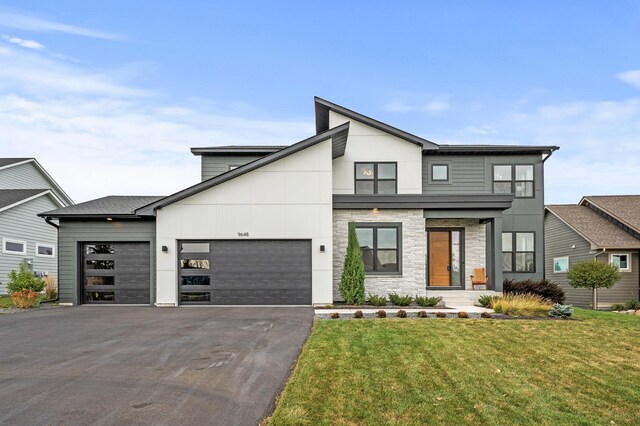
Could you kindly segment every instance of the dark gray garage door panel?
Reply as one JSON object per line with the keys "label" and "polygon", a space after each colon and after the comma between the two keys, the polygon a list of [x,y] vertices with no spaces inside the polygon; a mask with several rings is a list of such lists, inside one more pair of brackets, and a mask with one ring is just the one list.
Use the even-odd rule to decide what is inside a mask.
{"label": "dark gray garage door panel", "polygon": [[[113,248],[114,253],[103,253],[95,254],[87,253],[87,246],[92,246],[96,243],[86,243],[82,245],[83,260],[82,264],[83,272],[82,284],[83,288],[82,296],[84,304],[101,303],[130,304],[150,304],[150,243],[107,243],[101,242],[100,245],[104,247],[109,246]],[[87,278],[92,276],[103,277],[113,277],[113,285],[86,285]],[[87,261],[113,261],[113,269],[92,269],[87,266]],[[102,295],[106,295],[102,301]]]}
{"label": "dark gray garage door panel", "polygon": [[[307,240],[241,240],[239,241],[210,241],[210,252],[211,268],[209,272],[211,279],[210,289],[200,285],[199,290],[211,291],[210,304],[257,304],[311,304],[311,242]],[[181,292],[192,290],[187,286],[181,286]]]}

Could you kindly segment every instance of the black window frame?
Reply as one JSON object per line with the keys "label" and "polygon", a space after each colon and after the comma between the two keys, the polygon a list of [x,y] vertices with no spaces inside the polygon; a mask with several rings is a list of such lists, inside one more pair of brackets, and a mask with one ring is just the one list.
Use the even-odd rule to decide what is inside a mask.
{"label": "black window frame", "polygon": [[[511,252],[511,270],[507,270],[503,269],[503,273],[536,273],[536,235],[535,231],[507,231],[502,234],[511,234],[512,251],[505,251],[503,246],[502,253],[503,255]],[[516,258],[519,253],[529,254],[533,254],[533,271],[519,270],[516,269]],[[517,234],[531,234],[533,237],[533,251],[521,251],[517,250]]]}
{"label": "black window frame", "polygon": [[[373,252],[373,258],[376,259],[378,250],[377,245],[377,229],[396,229],[396,257],[397,271],[384,271],[376,270],[376,265],[374,261],[372,271],[365,271],[365,275],[371,276],[388,275],[402,275],[402,223],[386,222],[356,222],[355,225],[356,229],[373,229],[373,247],[371,248]],[[389,249],[379,249],[382,250],[391,250]]]}
{"label": "black window frame", "polygon": [[[431,175],[431,181],[436,182],[449,182],[450,178],[450,165],[445,163],[433,163],[435,164],[431,164],[431,171],[430,169]],[[435,166],[436,167],[445,167],[446,169],[446,178],[442,179],[436,179],[433,171]]]}
{"label": "black window frame", "polygon": [[[495,189],[495,183],[510,183],[510,194],[514,194],[514,198],[530,199],[535,198],[535,164],[494,164],[492,167],[492,191],[494,194],[497,193]],[[533,178],[530,180],[516,180],[516,167],[531,167],[532,169]],[[495,167],[510,167],[511,171],[511,180],[495,180]],[[516,195],[516,185],[519,183],[527,183],[531,183],[532,190],[530,195],[520,196]]]}
{"label": "black window frame", "polygon": [[[359,195],[379,195],[378,190],[378,182],[394,182],[394,194],[381,194],[384,195],[398,195],[398,166],[397,162],[384,162],[364,161],[359,162],[354,162],[354,194]],[[393,164],[395,169],[395,177],[392,179],[386,178],[378,179],[378,164]],[[374,172],[373,179],[358,179],[357,171],[358,165],[365,165],[369,164],[373,165]],[[357,193],[357,182],[373,182],[373,194]]]}

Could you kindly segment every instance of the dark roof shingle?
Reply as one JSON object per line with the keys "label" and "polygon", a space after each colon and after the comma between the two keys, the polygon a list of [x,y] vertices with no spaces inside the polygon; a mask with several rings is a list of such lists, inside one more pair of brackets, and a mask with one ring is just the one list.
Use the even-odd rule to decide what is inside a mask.
{"label": "dark roof shingle", "polygon": [[2,189],[0,192],[0,209],[24,200],[38,194],[48,191],[48,189]]}
{"label": "dark roof shingle", "polygon": [[545,207],[551,212],[593,244],[596,248],[623,249],[640,248],[640,241],[586,206],[580,205],[549,205]]}
{"label": "dark roof shingle", "polygon": [[616,195],[614,196],[585,196],[582,204],[589,203],[599,208],[620,221],[640,232],[640,195]]}
{"label": "dark roof shingle", "polygon": [[38,216],[59,217],[88,216],[109,216],[134,215],[135,210],[139,208],[163,198],[162,196],[107,196],[101,198],[58,209],[42,213]]}

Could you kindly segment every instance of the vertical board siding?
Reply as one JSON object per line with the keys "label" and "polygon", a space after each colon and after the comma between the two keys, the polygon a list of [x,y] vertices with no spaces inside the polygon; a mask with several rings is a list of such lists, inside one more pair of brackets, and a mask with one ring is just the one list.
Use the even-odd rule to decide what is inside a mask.
{"label": "vertical board siding", "polygon": [[233,156],[227,155],[201,155],[201,173],[203,181],[212,178],[228,171],[229,171],[229,166],[240,166],[256,160],[263,157],[262,155],[237,155]]}
{"label": "vertical board siding", "polygon": [[[21,165],[10,167],[6,169],[0,170],[0,189],[51,189],[54,194],[64,202],[65,198],[63,196],[43,175],[33,162],[29,162]],[[58,208],[57,204],[54,208]]]}
{"label": "vertical board siding", "polygon": [[8,273],[12,270],[17,270],[25,258],[33,259],[33,270],[39,272],[47,272],[50,276],[57,277],[57,262],[58,252],[53,258],[36,256],[36,243],[42,243],[55,244],[57,249],[57,230],[36,215],[42,212],[59,207],[47,194],[7,210],[0,212],[0,244],[3,237],[27,242],[27,255],[5,254],[0,246],[0,294],[6,294],[6,284],[8,280]]}
{"label": "vertical board siding", "polygon": [[[591,244],[583,238],[553,214],[547,213],[545,219],[545,263],[548,279],[557,283],[562,287],[566,294],[566,303],[581,307],[591,308],[591,291],[587,289],[576,289],[570,286],[566,273],[553,273],[553,259],[560,257],[569,257],[569,269],[579,261],[593,260],[595,253],[591,251]],[[598,290],[598,304],[606,306],[615,303],[622,303],[631,299],[638,299],[639,273],[639,260],[637,252],[622,250],[618,252],[627,252],[632,253],[632,265],[631,272],[622,272],[622,279],[613,288]],[[601,261],[608,261],[608,254],[602,254],[597,258]],[[576,248],[572,249],[573,244]]]}
{"label": "vertical board siding", "polygon": [[80,243],[88,242],[149,242],[151,247],[150,254],[151,287],[151,304],[155,299],[155,220],[103,221],[75,221],[62,219],[60,223],[59,238],[59,296],[61,302],[78,304],[79,266]]}

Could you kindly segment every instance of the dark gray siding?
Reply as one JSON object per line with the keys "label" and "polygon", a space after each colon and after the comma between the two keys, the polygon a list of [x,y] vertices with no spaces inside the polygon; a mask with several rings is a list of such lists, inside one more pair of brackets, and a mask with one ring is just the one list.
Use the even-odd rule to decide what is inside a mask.
{"label": "dark gray siding", "polygon": [[27,245],[26,255],[8,254],[3,253],[2,247],[0,247],[0,294],[6,293],[6,284],[8,280],[8,273],[12,270],[17,270],[24,258],[32,258],[34,271],[45,272],[52,276],[57,278],[57,252],[54,258],[36,256],[36,243],[45,243],[57,245],[57,231],[36,214],[59,207],[47,194],[13,208],[0,212],[0,245],[3,238],[25,241]]}
{"label": "dark gray siding", "polygon": [[[551,213],[547,213],[545,219],[545,265],[548,279],[557,283],[565,290],[567,297],[566,303],[587,308],[591,307],[591,291],[587,289],[575,289],[569,285],[566,273],[553,273],[553,259],[560,257],[569,257],[569,268],[581,261],[594,259],[595,252],[591,252],[591,244]],[[615,303],[622,303],[630,299],[638,299],[638,291],[640,275],[638,253],[632,253],[632,265],[631,272],[622,272],[622,279],[613,288],[598,290],[598,303],[605,306]],[[608,253],[597,256],[599,261],[608,261]],[[571,249],[572,245],[575,245],[575,249]]]}
{"label": "dark gray siding", "polygon": [[0,171],[0,188],[7,189],[51,189],[54,194],[62,201],[65,202],[65,198],[42,174],[33,162],[27,163],[1,170]]}
{"label": "dark gray siding", "polygon": [[201,172],[203,181],[212,178],[228,171],[229,171],[229,166],[240,166],[256,160],[263,157],[262,155],[201,155]]}
{"label": "dark gray siding", "polygon": [[[431,195],[493,193],[493,165],[534,165],[534,198],[515,198],[511,208],[504,211],[502,222],[503,232],[535,232],[535,273],[527,273],[505,272],[503,277],[517,280],[526,279],[542,279],[544,274],[544,174],[542,156],[537,154],[523,155],[431,155],[423,154],[423,194]],[[432,182],[430,176],[432,164],[449,164],[450,182]]]}
{"label": "dark gray siding", "polygon": [[155,221],[150,220],[106,221],[76,221],[63,219],[60,223],[58,245],[59,293],[61,302],[78,304],[79,264],[80,244],[84,242],[121,242],[130,241],[150,243],[151,296],[150,304],[155,300]]}

